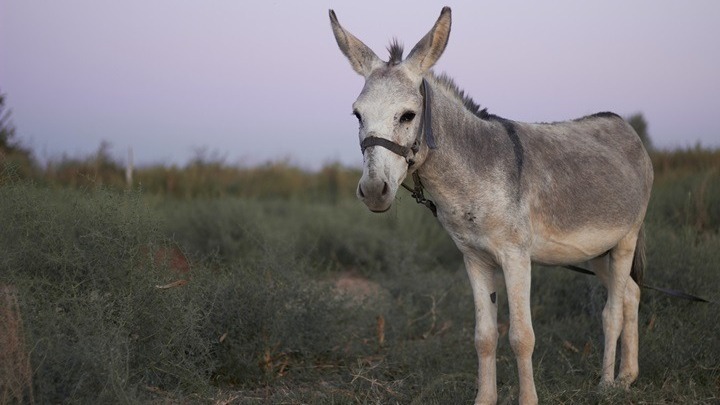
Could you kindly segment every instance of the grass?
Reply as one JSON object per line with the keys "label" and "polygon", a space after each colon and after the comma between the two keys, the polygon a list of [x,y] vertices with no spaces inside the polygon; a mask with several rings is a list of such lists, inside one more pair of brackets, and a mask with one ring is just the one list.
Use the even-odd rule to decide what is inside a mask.
{"label": "grass", "polygon": [[[476,389],[477,361],[473,345],[474,312],[471,292],[459,253],[429,212],[403,193],[389,214],[372,215],[358,202],[338,192],[335,198],[299,197],[292,193],[240,197],[228,192],[189,193],[195,198],[168,198],[164,193],[125,191],[110,184],[75,189],[5,178],[0,189],[0,284],[12,291],[11,303],[0,307],[0,343],[13,339],[14,345],[2,344],[1,354],[15,353],[14,362],[0,361],[0,398],[6,403],[146,403],[380,403],[427,404],[472,403]],[[716,403],[720,402],[720,327],[716,306],[676,300],[645,289],[640,310],[640,378],[629,391],[597,392],[602,352],[601,314],[606,292],[595,279],[556,268],[534,268],[532,305],[536,342],[534,358],[536,384],[541,402],[562,404],[667,403]],[[647,283],[691,292],[719,302],[718,265],[720,258],[720,190],[715,154],[703,152],[704,166],[687,169],[665,155],[666,168],[659,171],[647,219],[648,259]],[[498,391],[501,403],[518,402],[515,359],[507,341],[507,302],[499,293]],[[335,285],[342,274],[371,286],[367,296],[340,295]],[[16,365],[29,362],[29,375]],[[677,159],[694,160],[681,153]]]}

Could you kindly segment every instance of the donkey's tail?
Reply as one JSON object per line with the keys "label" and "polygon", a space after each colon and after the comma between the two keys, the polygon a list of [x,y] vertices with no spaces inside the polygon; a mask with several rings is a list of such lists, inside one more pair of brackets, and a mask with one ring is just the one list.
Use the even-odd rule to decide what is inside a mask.
{"label": "donkey's tail", "polygon": [[642,286],[644,274],[644,272],[646,265],[646,254],[644,232],[644,224],[640,229],[637,240],[630,275],[635,282],[640,286]]}

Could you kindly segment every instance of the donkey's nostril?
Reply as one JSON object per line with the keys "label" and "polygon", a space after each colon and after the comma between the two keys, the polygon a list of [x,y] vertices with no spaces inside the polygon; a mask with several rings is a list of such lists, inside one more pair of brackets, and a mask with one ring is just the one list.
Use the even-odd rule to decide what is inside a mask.
{"label": "donkey's nostril", "polygon": [[365,198],[365,195],[362,189],[362,186],[360,185],[358,185],[358,193],[361,198]]}
{"label": "donkey's nostril", "polygon": [[381,193],[383,196],[387,194],[389,190],[389,188],[387,182],[383,182],[383,186],[382,193]]}

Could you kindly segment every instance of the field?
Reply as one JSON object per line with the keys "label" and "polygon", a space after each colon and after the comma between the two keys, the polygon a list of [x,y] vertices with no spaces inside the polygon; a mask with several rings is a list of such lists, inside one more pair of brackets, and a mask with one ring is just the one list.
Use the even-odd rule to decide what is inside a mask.
{"label": "field", "polygon": [[[0,164],[0,403],[73,403],[358,404],[472,404],[476,388],[477,361],[473,344],[474,313],[470,287],[459,254],[432,215],[401,190],[394,208],[384,215],[373,215],[351,196],[357,172],[332,166],[314,174],[283,165],[236,171],[203,161],[184,169],[152,168],[138,174],[137,187],[126,191],[114,171],[107,178],[61,167],[46,176],[26,180]],[[664,403],[720,403],[720,321],[717,304],[693,303],[644,289],[640,309],[640,379],[627,391],[597,392],[602,351],[601,313],[606,292],[595,279],[559,268],[533,268],[532,304],[536,343],[534,355],[535,378],[541,403],[567,404]],[[646,222],[649,264],[645,283],[689,292],[720,302],[720,151],[697,149],[655,153],[656,182]],[[498,386],[501,403],[517,403],[516,364],[507,340],[507,306],[501,289],[499,315]]]}

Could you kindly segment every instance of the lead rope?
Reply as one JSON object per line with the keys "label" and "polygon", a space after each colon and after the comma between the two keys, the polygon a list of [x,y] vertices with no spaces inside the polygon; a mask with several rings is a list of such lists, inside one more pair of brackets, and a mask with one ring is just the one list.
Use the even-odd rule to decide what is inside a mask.
{"label": "lead rope", "polygon": [[411,193],[411,195],[416,201],[419,204],[425,205],[432,212],[435,217],[437,217],[437,208],[434,202],[424,197],[424,190],[417,171],[412,173],[414,188],[411,188],[403,183],[400,184]]}
{"label": "lead rope", "polygon": [[[644,288],[657,291],[672,297],[684,299],[696,302],[711,303],[716,304],[715,302],[690,294],[677,290],[665,288],[657,287],[649,285],[643,283],[638,286]],[[594,272],[579,266],[573,265],[565,265],[561,266],[580,273],[596,276]]]}

